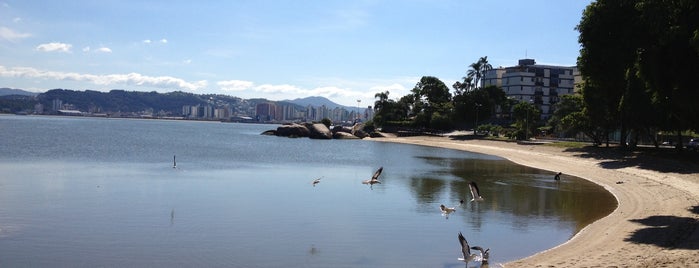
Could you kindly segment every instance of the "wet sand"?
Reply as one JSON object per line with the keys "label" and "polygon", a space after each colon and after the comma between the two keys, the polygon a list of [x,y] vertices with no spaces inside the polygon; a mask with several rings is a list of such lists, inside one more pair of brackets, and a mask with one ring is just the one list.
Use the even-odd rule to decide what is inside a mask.
{"label": "wet sand", "polygon": [[405,137],[371,138],[372,141],[404,143],[462,150],[499,156],[519,164],[550,171],[563,173],[562,180],[567,175],[583,178],[603,186],[617,198],[619,204],[617,209],[607,216],[586,227],[565,243],[523,259],[503,264],[507,267],[699,267],[699,162],[676,161],[659,158],[610,155],[606,153],[612,150],[591,150],[563,148],[543,145],[525,145],[509,142],[474,139],[465,139],[461,136],[418,136]]}

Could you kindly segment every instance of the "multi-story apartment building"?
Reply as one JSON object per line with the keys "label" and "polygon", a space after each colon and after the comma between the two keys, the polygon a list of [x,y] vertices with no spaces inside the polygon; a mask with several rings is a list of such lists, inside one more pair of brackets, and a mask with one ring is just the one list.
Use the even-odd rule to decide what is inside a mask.
{"label": "multi-story apartment building", "polygon": [[560,96],[574,93],[577,85],[580,80],[580,76],[576,66],[563,66],[541,65],[536,64],[535,59],[520,59],[517,66],[494,68],[485,72],[481,87],[482,86],[496,85],[504,90],[507,97],[522,101],[530,102],[539,108],[541,112],[541,120],[547,120],[553,114],[554,110],[555,104],[559,102]]}

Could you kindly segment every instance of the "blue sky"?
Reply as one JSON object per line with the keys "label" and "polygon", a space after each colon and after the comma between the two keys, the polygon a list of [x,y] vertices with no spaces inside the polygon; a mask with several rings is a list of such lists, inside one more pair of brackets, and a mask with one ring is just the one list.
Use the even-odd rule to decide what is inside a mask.
{"label": "blue sky", "polygon": [[245,98],[292,99],[313,96],[323,96],[346,106],[371,105],[377,92],[390,91],[389,98],[396,99],[408,93],[422,76],[435,76],[449,86],[465,75],[469,65],[485,55],[494,67],[516,65],[518,58],[535,58],[537,63],[574,66],[579,52],[578,33],[574,30],[588,1],[469,1],[465,0],[345,1],[255,1],[251,0],[209,1],[133,1],[129,0],[81,1],[19,1],[0,0],[0,86],[40,92],[56,88],[108,91],[112,89],[167,92],[176,91],[223,94]]}

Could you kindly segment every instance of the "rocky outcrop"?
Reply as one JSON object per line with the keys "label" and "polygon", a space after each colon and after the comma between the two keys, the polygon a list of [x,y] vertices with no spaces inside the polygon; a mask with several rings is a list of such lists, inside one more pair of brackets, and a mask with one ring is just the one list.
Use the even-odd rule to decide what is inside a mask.
{"label": "rocky outcrop", "polygon": [[314,123],[312,124],[306,124],[306,126],[310,133],[308,138],[317,139],[331,139],[333,136],[329,128],[325,125],[321,123]]}
{"label": "rocky outcrop", "polygon": [[360,138],[350,133],[346,132],[336,132],[334,133],[333,134],[333,139],[360,139]]}
{"label": "rocky outcrop", "polygon": [[262,133],[262,135],[273,135],[285,137],[308,137],[314,139],[360,139],[369,136],[365,131],[361,130],[361,126],[356,125],[351,128],[347,127],[336,126],[331,131],[328,127],[321,123],[305,123],[301,124],[295,123],[281,125],[275,130],[269,130]]}
{"label": "rocky outcrop", "polygon": [[278,127],[276,131],[276,135],[278,136],[289,137],[309,137],[310,133],[309,129],[305,126],[300,124],[293,123],[291,124],[286,124]]}
{"label": "rocky outcrop", "polygon": [[364,126],[364,124],[358,124],[360,123],[356,124],[352,127],[351,132],[354,135],[360,138],[364,138],[369,136],[369,134],[363,130]]}

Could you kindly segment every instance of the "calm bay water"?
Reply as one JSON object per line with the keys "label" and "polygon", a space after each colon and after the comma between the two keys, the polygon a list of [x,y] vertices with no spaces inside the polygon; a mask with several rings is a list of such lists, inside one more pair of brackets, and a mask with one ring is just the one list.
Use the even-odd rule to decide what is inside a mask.
{"label": "calm bay water", "polygon": [[[356,140],[326,140],[292,139],[259,135],[263,131],[277,127],[273,125],[66,117],[0,116],[0,267],[387,267],[463,267],[457,235],[461,231],[471,244],[491,248],[491,265],[521,258],[563,243],[587,224],[610,213],[617,206],[614,198],[600,187],[583,180],[566,176],[559,183],[552,180],[554,173],[516,165],[498,157],[427,147]],[[477,182],[486,201],[466,204],[448,217],[441,216],[438,205],[457,206],[460,199],[470,199],[468,181]],[[370,187],[361,183],[383,165],[382,183]],[[313,187],[310,181],[322,176],[321,183]],[[177,155],[177,169],[172,168],[173,155]]]}

